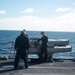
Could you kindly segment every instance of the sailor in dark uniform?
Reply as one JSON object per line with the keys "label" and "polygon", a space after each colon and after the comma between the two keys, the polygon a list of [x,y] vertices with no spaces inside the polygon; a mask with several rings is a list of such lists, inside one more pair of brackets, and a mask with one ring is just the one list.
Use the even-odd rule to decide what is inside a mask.
{"label": "sailor in dark uniform", "polygon": [[27,57],[26,50],[28,50],[29,46],[29,40],[27,36],[26,38],[24,31],[21,31],[21,32],[20,36],[17,37],[15,41],[15,46],[16,54],[14,64],[14,69],[17,69],[19,61],[19,59],[23,59],[23,60],[25,64],[25,68],[29,68],[28,67]]}
{"label": "sailor in dark uniform", "polygon": [[47,46],[48,38],[43,31],[41,33],[42,37],[37,41],[41,41],[41,51],[39,59],[40,59],[40,62],[47,62]]}

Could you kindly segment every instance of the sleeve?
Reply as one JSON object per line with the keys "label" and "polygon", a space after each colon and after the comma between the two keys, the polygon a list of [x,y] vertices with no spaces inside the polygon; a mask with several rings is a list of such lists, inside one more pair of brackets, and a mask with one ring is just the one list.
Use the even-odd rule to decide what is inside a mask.
{"label": "sleeve", "polygon": [[48,36],[47,38],[47,43],[48,41]]}
{"label": "sleeve", "polygon": [[26,47],[28,51],[29,48],[29,38],[27,38],[27,46]]}
{"label": "sleeve", "polygon": [[18,38],[16,38],[15,43],[15,49],[17,49],[18,42]]}
{"label": "sleeve", "polygon": [[38,39],[39,42],[42,38],[39,38],[41,39]]}

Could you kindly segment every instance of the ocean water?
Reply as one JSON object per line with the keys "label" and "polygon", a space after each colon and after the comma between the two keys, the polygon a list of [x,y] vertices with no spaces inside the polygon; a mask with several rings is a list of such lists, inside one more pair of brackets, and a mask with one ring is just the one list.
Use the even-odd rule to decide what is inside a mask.
{"label": "ocean water", "polygon": [[[54,32],[48,31],[50,32],[46,31],[45,32],[45,33],[48,37],[50,39],[69,39],[69,45],[72,46],[72,51],[71,52],[61,53],[57,53],[53,54],[53,58],[59,58],[64,59],[62,58],[67,59],[71,59],[75,58],[75,32]],[[13,57],[12,53],[14,52],[12,51],[9,51],[9,50],[11,47],[11,42],[14,41],[15,41],[16,37],[19,36],[20,32],[21,31],[7,30],[0,30],[0,57],[2,55],[6,55],[10,57]],[[41,31],[27,31],[27,36],[28,34],[29,38],[34,38],[32,37],[36,38],[40,38],[41,37],[40,32]],[[9,53],[11,52],[11,56]]]}

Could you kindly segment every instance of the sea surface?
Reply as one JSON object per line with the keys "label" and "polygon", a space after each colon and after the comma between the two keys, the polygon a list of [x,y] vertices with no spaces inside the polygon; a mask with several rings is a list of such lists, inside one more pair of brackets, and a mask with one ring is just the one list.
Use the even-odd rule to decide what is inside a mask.
{"label": "sea surface", "polygon": [[[67,59],[71,59],[75,58],[75,32],[56,32],[48,31],[50,32],[46,31],[45,32],[45,33],[48,37],[50,39],[69,39],[69,45],[72,46],[72,51],[71,52],[61,53],[57,53],[53,54],[53,58]],[[13,57],[14,56],[12,52],[11,50],[10,52],[10,48],[12,48],[12,47],[11,43],[14,42],[15,42],[16,37],[20,35],[20,31],[10,30],[0,30],[0,56],[7,55],[9,57]],[[40,32],[41,31],[27,31],[27,36],[28,34],[29,38],[40,38],[41,37]],[[9,54],[10,53],[12,54]]]}

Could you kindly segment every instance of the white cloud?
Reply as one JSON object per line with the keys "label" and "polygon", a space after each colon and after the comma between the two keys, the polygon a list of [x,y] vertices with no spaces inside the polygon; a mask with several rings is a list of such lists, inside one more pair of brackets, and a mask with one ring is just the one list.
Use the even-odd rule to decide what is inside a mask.
{"label": "white cloud", "polygon": [[71,11],[71,8],[65,7],[67,8],[63,8],[62,7],[58,8],[54,11],[57,12],[62,12]]}
{"label": "white cloud", "polygon": [[24,10],[23,9],[22,13],[31,13],[35,10],[32,8],[28,8]]}
{"label": "white cloud", "polygon": [[26,15],[18,17],[19,18],[8,18],[0,19],[0,29],[13,29],[17,30],[17,29],[21,30],[25,28],[27,30],[36,30],[51,31],[70,31],[70,32],[74,31],[75,33],[75,13],[70,13],[66,14],[62,16],[58,17],[54,19],[42,18],[35,16],[30,15],[32,16],[26,16]]}
{"label": "white cloud", "polygon": [[4,10],[0,10],[0,14],[6,14],[6,11]]}

